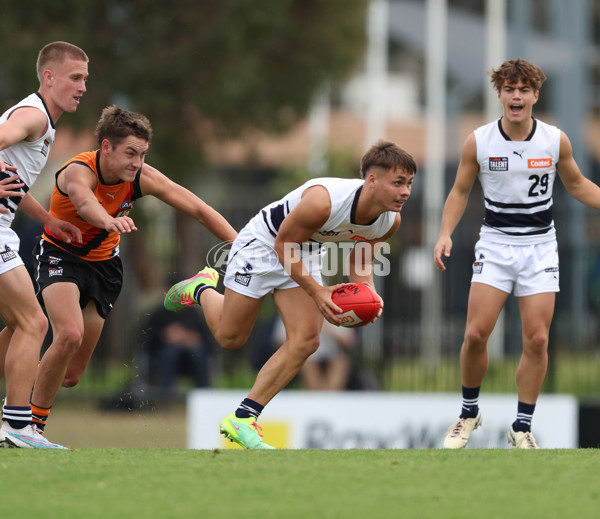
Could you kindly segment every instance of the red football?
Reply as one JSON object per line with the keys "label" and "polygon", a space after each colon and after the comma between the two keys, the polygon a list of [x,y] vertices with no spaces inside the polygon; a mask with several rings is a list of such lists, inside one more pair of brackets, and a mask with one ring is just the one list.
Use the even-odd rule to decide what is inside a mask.
{"label": "red football", "polygon": [[377,315],[382,306],[379,298],[375,291],[365,284],[361,283],[345,283],[342,287],[333,292],[332,296],[332,300],[336,305],[342,309],[342,313],[336,315],[342,319],[341,326],[348,327],[359,327],[369,324]]}

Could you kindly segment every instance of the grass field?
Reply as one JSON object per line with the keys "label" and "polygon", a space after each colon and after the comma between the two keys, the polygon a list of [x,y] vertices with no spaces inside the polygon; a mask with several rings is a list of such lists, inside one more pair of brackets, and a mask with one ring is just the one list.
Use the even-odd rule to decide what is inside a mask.
{"label": "grass field", "polygon": [[598,482],[599,450],[554,450],[526,451],[496,450],[362,450],[198,451],[179,449],[83,449],[72,451],[35,451],[20,449],[0,449],[2,517],[8,519],[25,517],[106,519],[111,518],[300,518],[504,518],[596,518],[600,509],[600,486]]}

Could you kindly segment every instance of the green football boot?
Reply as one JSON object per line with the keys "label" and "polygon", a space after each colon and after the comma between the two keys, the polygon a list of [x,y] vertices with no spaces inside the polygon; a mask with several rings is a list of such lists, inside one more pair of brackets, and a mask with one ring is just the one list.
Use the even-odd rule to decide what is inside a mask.
{"label": "green football boot", "polygon": [[207,267],[191,278],[186,279],[172,286],[167,293],[164,300],[164,308],[170,311],[177,311],[182,309],[187,306],[192,306],[200,303],[194,298],[194,294],[198,286],[203,286],[203,290],[210,287],[216,289],[219,278],[219,274],[212,268]]}
{"label": "green football boot", "polygon": [[231,441],[236,443],[245,449],[275,449],[275,448],[263,442],[261,432],[262,428],[256,423],[255,417],[241,418],[237,418],[234,411],[222,421],[220,425],[220,432]]}

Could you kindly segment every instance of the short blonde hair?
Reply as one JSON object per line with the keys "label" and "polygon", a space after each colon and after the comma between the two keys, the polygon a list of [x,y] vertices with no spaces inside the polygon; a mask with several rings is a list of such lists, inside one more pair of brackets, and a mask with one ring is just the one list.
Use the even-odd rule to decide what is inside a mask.
{"label": "short blonde hair", "polygon": [[76,46],[67,42],[57,41],[45,45],[39,52],[36,65],[37,75],[40,82],[41,83],[44,70],[47,68],[49,63],[60,63],[67,58],[71,58],[80,61],[89,62],[88,56],[86,54],[83,50]]}

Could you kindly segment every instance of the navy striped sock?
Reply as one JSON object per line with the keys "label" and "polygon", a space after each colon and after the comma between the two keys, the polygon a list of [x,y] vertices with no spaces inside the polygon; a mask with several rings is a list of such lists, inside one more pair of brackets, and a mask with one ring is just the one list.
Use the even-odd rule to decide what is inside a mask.
{"label": "navy striped sock", "polygon": [[215,290],[217,289],[209,285],[205,285],[201,284],[202,285],[199,285],[195,288],[193,296],[193,300],[198,304],[200,304],[200,296],[203,291],[207,289],[211,289]]}
{"label": "navy striped sock", "polygon": [[2,420],[7,422],[13,429],[21,429],[32,423],[32,412],[30,406],[13,406],[3,405]]}
{"label": "navy striped sock", "polygon": [[246,397],[241,403],[237,410],[236,409],[235,416],[238,418],[246,418],[251,417],[258,418],[264,408],[264,406]]}
{"label": "navy striped sock", "polygon": [[518,401],[518,405],[517,416],[516,420],[512,426],[514,431],[518,431],[527,432],[531,431],[531,424],[533,415],[535,408],[535,404],[529,404]]}
{"label": "navy striped sock", "polygon": [[477,416],[479,409],[478,404],[478,400],[480,391],[480,387],[468,388],[462,385],[462,392],[463,400],[460,418],[474,418]]}

